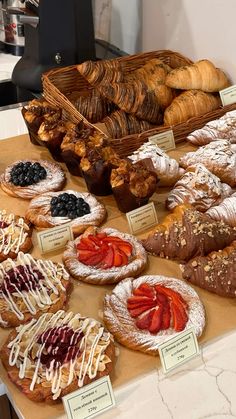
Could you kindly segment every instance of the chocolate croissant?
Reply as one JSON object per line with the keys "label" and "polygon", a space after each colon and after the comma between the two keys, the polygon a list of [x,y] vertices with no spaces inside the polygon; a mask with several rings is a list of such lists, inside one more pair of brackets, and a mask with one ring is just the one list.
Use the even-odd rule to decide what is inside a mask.
{"label": "chocolate croissant", "polygon": [[142,132],[150,129],[155,127],[147,121],[136,118],[135,116],[127,113],[121,110],[118,110],[113,112],[108,116],[105,117],[102,122],[105,124],[107,132],[111,138],[121,138],[125,136]]}
{"label": "chocolate croissant", "polygon": [[193,284],[224,297],[236,297],[236,241],[233,241],[230,246],[226,247],[222,250],[212,252],[206,256],[200,256],[190,260],[187,264],[181,266],[183,278]]}
{"label": "chocolate croissant", "polygon": [[164,220],[162,224],[158,224],[155,230],[143,243],[144,248],[149,252],[155,255],[177,260],[186,261],[198,255],[205,255],[214,250],[218,250],[222,249],[228,245],[234,240],[236,240],[236,228],[231,227],[222,221],[214,221],[208,216],[199,212],[190,206],[186,205],[180,205],[175,208],[173,213],[168,215]]}
{"label": "chocolate croissant", "polygon": [[78,65],[77,69],[82,76],[93,86],[97,86],[102,83],[107,84],[116,82],[120,82],[124,81],[124,76],[121,65],[119,62],[111,60],[105,60],[101,61],[86,61]]}

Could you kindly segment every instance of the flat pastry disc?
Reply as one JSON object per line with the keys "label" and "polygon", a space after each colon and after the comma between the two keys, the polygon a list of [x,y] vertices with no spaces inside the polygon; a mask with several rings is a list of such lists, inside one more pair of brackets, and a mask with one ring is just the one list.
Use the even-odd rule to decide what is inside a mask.
{"label": "flat pastry disc", "polygon": [[9,377],[26,396],[36,402],[45,401],[49,403],[58,402],[63,396],[76,390],[80,387],[109,374],[112,370],[115,353],[112,335],[96,320],[83,317],[79,314],[60,310],[54,314],[50,313],[43,314],[38,320],[34,319],[25,325],[20,326],[10,334],[0,352],[1,359]]}
{"label": "flat pastry disc", "polygon": [[34,259],[30,254],[26,254],[19,252],[16,260],[8,259],[0,264],[0,326],[5,327],[14,327],[27,322],[33,318],[38,318],[42,313],[49,312],[55,312],[64,307],[67,299],[70,283],[70,278],[68,273],[62,264],[53,262],[49,260]]}
{"label": "flat pastry disc", "polygon": [[[62,189],[64,185],[66,180],[65,175],[63,171],[59,165],[51,161],[45,160],[20,160],[16,161],[7,167],[4,172],[0,177],[0,183],[3,191],[10,195],[14,197],[19,197],[25,199],[30,199],[40,194],[50,191],[57,191]],[[38,162],[45,169],[47,173],[46,178],[38,182],[24,187],[15,185],[10,181],[10,177],[11,171],[13,167],[20,163],[25,163],[28,162],[34,163]]]}
{"label": "flat pastry disc", "polygon": [[142,276],[136,279],[131,278],[127,278],[122,281],[115,287],[110,295],[106,294],[104,301],[104,322],[108,329],[114,336],[116,340],[128,348],[154,355],[158,355],[158,349],[159,345],[178,334],[172,326],[165,330],[161,330],[155,334],[146,329],[141,330],[136,325],[136,318],[131,317],[129,310],[127,308],[127,300],[133,295],[133,291],[138,288],[141,284],[148,284],[153,287],[158,284],[171,289],[179,293],[188,306],[187,312],[188,320],[185,326],[184,331],[192,326],[198,338],[202,334],[205,324],[205,315],[204,308],[195,290],[184,282],[180,280],[168,277],[151,275],[146,276]]}
{"label": "flat pastry disc", "polygon": [[[32,199],[26,212],[26,218],[30,220],[37,228],[48,228],[57,226],[65,224],[70,222],[73,232],[75,236],[82,233],[87,228],[92,225],[96,226],[101,224],[106,216],[106,210],[103,204],[100,203],[92,194],[88,193],[83,193],[72,190],[64,190],[57,192],[50,192],[42,194]],[[52,216],[50,208],[50,202],[53,197],[58,197],[59,195],[65,193],[72,194],[79,198],[83,198],[85,202],[89,205],[90,209],[90,213],[84,215],[80,217],[74,219],[70,219],[69,217]]]}
{"label": "flat pastry disc", "polygon": [[24,252],[28,252],[32,246],[32,242],[31,238],[32,232],[32,228],[31,224],[22,217],[12,213],[8,213],[4,210],[0,210],[0,262],[4,261],[5,259],[10,258],[15,259],[20,251]]}
{"label": "flat pastry disc", "polygon": [[115,229],[109,228],[105,228],[103,229],[97,229],[97,232],[104,233],[109,237],[117,237],[131,245],[132,249],[132,253],[128,260],[128,263],[122,266],[112,266],[106,269],[95,266],[87,265],[79,261],[77,247],[80,243],[83,237],[88,236],[90,231],[94,231],[88,229],[83,236],[78,237],[75,241],[69,241],[67,244],[66,249],[63,255],[63,260],[67,269],[71,275],[75,278],[88,283],[100,285],[117,283],[124,278],[137,276],[145,267],[147,263],[147,254],[140,242],[133,236],[129,234],[121,232]]}

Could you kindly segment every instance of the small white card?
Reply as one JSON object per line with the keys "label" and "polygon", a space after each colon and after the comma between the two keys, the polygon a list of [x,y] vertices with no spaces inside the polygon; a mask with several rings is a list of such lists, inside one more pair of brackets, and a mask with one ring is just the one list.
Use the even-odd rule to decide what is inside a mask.
{"label": "small white card", "polygon": [[41,253],[45,253],[49,252],[65,247],[66,244],[68,240],[73,240],[73,234],[71,226],[71,223],[66,223],[66,224],[59,226],[54,227],[37,233],[37,238]]}
{"label": "small white card", "polygon": [[63,397],[62,399],[64,406],[68,419],[83,419],[92,418],[106,411],[115,406],[115,401],[112,387],[109,376],[105,376],[95,381],[90,384],[83,387]]}
{"label": "small white card", "polygon": [[223,106],[228,105],[235,103],[236,103],[236,85],[233,85],[229,87],[224,89],[219,92]]}
{"label": "small white card", "polygon": [[172,130],[169,130],[162,133],[154,135],[148,138],[149,142],[156,144],[159,147],[164,151],[166,151],[171,150],[176,148],[173,132]]}
{"label": "small white card", "polygon": [[160,345],[158,349],[164,373],[166,374],[198,355],[200,352],[197,339],[193,328],[190,328],[185,331],[180,333],[176,336],[172,338]]}
{"label": "small white card", "polygon": [[136,234],[151,227],[156,225],[158,222],[158,220],[154,204],[155,203],[151,202],[141,207],[127,213],[126,214],[131,232],[132,234]]}

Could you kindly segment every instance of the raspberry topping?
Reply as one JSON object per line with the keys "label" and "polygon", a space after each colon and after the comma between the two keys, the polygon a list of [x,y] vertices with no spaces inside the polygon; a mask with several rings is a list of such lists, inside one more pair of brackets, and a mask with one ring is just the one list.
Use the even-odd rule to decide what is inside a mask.
{"label": "raspberry topping", "polygon": [[16,292],[20,292],[25,291],[34,290],[39,287],[39,280],[44,278],[43,277],[42,273],[36,269],[30,266],[26,265],[19,265],[13,268],[6,272],[3,282],[0,286],[0,290],[5,294]]}
{"label": "raspberry topping", "polygon": [[3,229],[9,226],[9,224],[4,221],[0,221],[0,229]]}

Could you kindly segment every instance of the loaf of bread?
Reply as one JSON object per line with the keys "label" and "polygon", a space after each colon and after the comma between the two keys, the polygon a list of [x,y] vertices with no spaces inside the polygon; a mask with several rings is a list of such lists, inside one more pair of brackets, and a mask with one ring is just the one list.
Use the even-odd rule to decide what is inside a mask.
{"label": "loaf of bread", "polygon": [[213,63],[205,59],[206,60],[201,60],[193,64],[178,68],[174,69],[167,75],[166,80],[166,85],[172,88],[186,90],[195,89],[199,89],[206,92],[217,92],[229,86],[230,82],[228,78],[222,70],[215,67]]}
{"label": "loaf of bread", "polygon": [[199,90],[190,90],[182,93],[174,99],[170,105],[165,109],[164,114],[164,125],[173,125],[184,122],[191,118],[206,114],[208,112],[212,111],[216,109],[220,106],[220,98],[210,93],[206,93]]}

